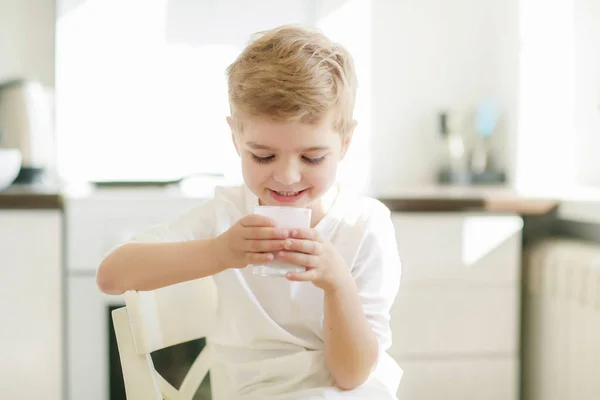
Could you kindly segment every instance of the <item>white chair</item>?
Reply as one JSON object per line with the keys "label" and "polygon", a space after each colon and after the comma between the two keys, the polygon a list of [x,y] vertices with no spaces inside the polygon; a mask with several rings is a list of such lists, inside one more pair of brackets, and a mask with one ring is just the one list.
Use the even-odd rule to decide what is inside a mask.
{"label": "white chair", "polygon": [[208,340],[187,374],[178,391],[155,370],[151,356],[152,352],[171,346],[208,336],[213,328],[217,311],[217,290],[212,278],[204,278],[146,292],[129,291],[124,294],[126,306],[113,311],[112,316],[121,363],[127,399],[132,400],[166,399],[171,400],[191,400],[206,375],[211,371],[211,390],[213,399],[223,398],[227,384],[223,374],[215,360]]}

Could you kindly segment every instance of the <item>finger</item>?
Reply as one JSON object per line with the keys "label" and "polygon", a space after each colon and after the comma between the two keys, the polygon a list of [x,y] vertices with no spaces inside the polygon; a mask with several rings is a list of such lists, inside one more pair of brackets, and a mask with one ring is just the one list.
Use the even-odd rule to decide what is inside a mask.
{"label": "finger", "polygon": [[287,238],[289,234],[288,230],[279,228],[267,227],[244,227],[242,235],[244,239],[283,239]]}
{"label": "finger", "polygon": [[298,229],[292,229],[290,232],[290,236],[297,239],[301,239],[317,241],[321,241],[320,235],[318,231],[316,229],[308,228],[302,228]]}
{"label": "finger", "polygon": [[311,240],[295,239],[288,239],[284,241],[284,248],[285,250],[298,252],[317,255],[322,253],[322,244],[316,241]]}
{"label": "finger", "polygon": [[284,240],[245,240],[244,243],[245,247],[244,250],[250,252],[254,252],[258,253],[265,252],[275,252],[284,249]]}
{"label": "finger", "polygon": [[319,257],[315,255],[297,252],[283,251],[279,251],[277,254],[277,258],[286,261],[290,262],[294,264],[311,268],[316,268],[318,261]]}
{"label": "finger", "polygon": [[256,214],[249,214],[241,219],[239,221],[242,226],[247,227],[276,227],[275,221],[268,217]]}
{"label": "finger", "polygon": [[286,274],[286,278],[291,281],[301,281],[305,282],[308,281],[312,281],[318,278],[319,276],[319,271],[316,269],[310,269],[304,272],[290,272]]}
{"label": "finger", "polygon": [[258,253],[246,252],[245,255],[245,260],[246,264],[257,264],[255,265],[267,263],[273,260],[275,256],[271,253]]}

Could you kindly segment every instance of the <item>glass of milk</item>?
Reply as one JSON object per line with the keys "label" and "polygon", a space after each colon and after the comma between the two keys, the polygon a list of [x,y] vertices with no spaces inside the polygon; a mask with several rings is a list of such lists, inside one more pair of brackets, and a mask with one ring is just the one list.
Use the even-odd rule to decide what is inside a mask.
{"label": "glass of milk", "polygon": [[[310,228],[311,216],[311,209],[305,208],[274,206],[257,206],[254,211],[255,214],[262,215],[272,219],[278,228],[289,229],[295,229]],[[264,265],[251,265],[254,275],[283,277],[290,272],[304,272],[306,268],[287,262],[276,259]]]}

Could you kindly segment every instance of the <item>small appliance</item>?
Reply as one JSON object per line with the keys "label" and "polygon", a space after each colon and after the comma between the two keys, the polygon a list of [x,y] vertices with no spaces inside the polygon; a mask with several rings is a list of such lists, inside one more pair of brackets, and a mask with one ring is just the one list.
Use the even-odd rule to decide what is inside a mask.
{"label": "small appliance", "polygon": [[53,122],[49,92],[39,82],[20,79],[16,79],[0,83],[0,148],[10,148],[19,150],[22,156],[22,166],[14,183],[33,183],[42,180],[52,161],[53,147]]}

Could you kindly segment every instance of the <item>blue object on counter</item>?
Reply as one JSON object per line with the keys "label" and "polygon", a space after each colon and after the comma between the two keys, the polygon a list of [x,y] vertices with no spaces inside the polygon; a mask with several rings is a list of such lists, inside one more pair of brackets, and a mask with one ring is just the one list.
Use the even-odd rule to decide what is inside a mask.
{"label": "blue object on counter", "polygon": [[499,119],[499,110],[497,104],[491,99],[486,99],[477,106],[475,118],[475,130],[478,135],[482,137],[487,137],[491,136],[495,129]]}

